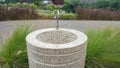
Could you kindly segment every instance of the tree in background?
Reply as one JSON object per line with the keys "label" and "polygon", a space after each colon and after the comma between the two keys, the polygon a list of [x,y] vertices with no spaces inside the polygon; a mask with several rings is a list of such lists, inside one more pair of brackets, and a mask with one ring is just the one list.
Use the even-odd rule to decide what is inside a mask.
{"label": "tree in background", "polygon": [[61,8],[67,12],[75,12],[75,9],[78,5],[79,7],[79,0],[65,0],[64,2],[64,6]]}
{"label": "tree in background", "polygon": [[95,3],[93,3],[91,7],[94,8],[109,9],[112,10],[120,10],[120,0],[99,0]]}
{"label": "tree in background", "polygon": [[73,12],[74,13],[76,8],[79,7],[84,8],[89,7],[89,4],[85,2],[81,2],[80,0],[65,0],[64,3],[64,5],[62,9],[66,11],[67,12]]}
{"label": "tree in background", "polygon": [[56,6],[52,4],[48,4],[47,7],[47,9],[52,11],[57,8]]}
{"label": "tree in background", "polygon": [[120,11],[120,0],[109,0],[109,7],[113,10],[118,10],[119,9]]}

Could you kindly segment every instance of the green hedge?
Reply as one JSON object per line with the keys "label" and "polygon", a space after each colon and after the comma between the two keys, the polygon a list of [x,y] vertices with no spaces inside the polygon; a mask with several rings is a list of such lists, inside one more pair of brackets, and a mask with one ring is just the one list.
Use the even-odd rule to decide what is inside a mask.
{"label": "green hedge", "polygon": [[[74,13],[60,13],[60,18],[58,19],[65,20],[76,20],[76,16],[78,16]],[[54,17],[57,15],[52,12],[39,12],[39,14],[42,20],[43,19],[56,19]]]}
{"label": "green hedge", "polygon": [[60,15],[60,19],[65,20],[75,20],[77,15],[73,13],[63,13],[61,14]]}
{"label": "green hedge", "polygon": [[38,7],[33,3],[26,4],[22,3],[15,3],[17,4],[12,3],[8,3],[7,7],[8,5],[8,7],[12,7],[25,8],[34,9],[38,9]]}

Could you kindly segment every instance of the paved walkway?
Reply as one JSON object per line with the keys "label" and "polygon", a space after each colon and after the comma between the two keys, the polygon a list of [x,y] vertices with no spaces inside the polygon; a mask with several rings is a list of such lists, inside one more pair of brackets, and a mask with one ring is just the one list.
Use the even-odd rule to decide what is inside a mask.
{"label": "paved walkway", "polygon": [[[52,28],[56,27],[56,21],[54,20],[19,20],[17,21],[0,21],[0,42],[4,42],[2,40],[10,36],[10,35],[15,28],[16,27],[19,25],[28,24],[33,25],[31,26],[35,29],[34,30],[38,29],[47,28]],[[60,27],[67,28],[68,28],[84,31],[86,29],[92,28],[97,29],[99,29],[107,26],[116,27],[116,26],[120,27],[120,21],[87,21],[73,20],[61,20],[60,23]]]}

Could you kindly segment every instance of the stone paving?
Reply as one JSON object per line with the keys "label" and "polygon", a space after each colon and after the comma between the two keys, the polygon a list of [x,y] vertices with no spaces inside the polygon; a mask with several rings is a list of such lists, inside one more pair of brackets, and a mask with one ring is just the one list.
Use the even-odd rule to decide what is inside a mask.
{"label": "stone paving", "polygon": [[[56,21],[54,20],[18,20],[14,21],[0,21],[0,44],[1,42],[0,46],[2,44],[3,40],[4,40],[9,37],[13,30],[19,25],[29,24],[30,25],[33,27],[33,30],[45,28],[52,28],[56,27]],[[109,26],[114,27],[120,27],[120,21],[96,21],[86,20],[88,21],[82,20],[83,21],[79,20],[61,20],[60,23],[60,27],[67,28],[68,28],[84,31],[86,29],[93,28],[94,29],[98,29]]]}

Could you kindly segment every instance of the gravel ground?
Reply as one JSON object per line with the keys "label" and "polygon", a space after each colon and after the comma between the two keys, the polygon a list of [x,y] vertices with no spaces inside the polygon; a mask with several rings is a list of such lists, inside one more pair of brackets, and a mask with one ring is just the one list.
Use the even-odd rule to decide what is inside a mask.
{"label": "gravel ground", "polygon": [[[52,28],[56,27],[56,21],[54,20],[17,20],[15,21],[0,21],[0,41],[1,45],[0,43],[1,46],[3,41],[4,40],[9,37],[13,30],[19,25],[29,24],[30,25],[33,27],[33,30],[41,29],[46,28]],[[93,21],[89,20],[87,21],[82,20],[84,21],[78,20],[60,20],[60,27],[67,28],[76,29],[77,30],[84,31],[86,29],[90,29],[91,28],[95,29],[99,29],[110,26],[111,27],[120,27],[120,21]]]}

